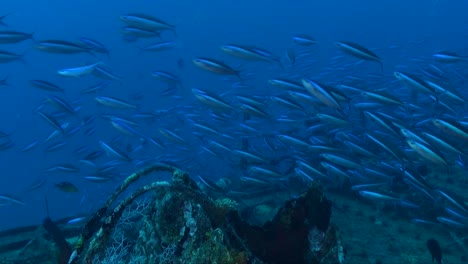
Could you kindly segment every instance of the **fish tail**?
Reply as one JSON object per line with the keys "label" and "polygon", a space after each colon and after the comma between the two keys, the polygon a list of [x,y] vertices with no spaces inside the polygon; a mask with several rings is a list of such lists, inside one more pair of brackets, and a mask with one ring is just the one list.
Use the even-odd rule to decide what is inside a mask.
{"label": "fish tail", "polygon": [[172,26],[170,30],[174,35],[177,39],[179,37],[175,29],[175,26]]}
{"label": "fish tail", "polygon": [[109,61],[111,60],[110,55],[110,51],[108,50],[107,49],[105,53]]}
{"label": "fish tail", "polygon": [[6,17],[11,15],[11,11],[10,13],[8,13],[4,15],[0,16],[0,25],[4,26],[8,26],[8,24],[7,24],[3,21],[4,17],[5,19]]}
{"label": "fish tail", "polygon": [[34,36],[35,34],[35,32],[33,32],[29,34],[30,39],[34,42],[37,42]]}
{"label": "fish tail", "polygon": [[86,53],[94,57],[96,57],[96,55],[97,54],[93,53],[93,49],[91,48],[86,48],[85,51]]}
{"label": "fish tail", "polygon": [[448,91],[446,90],[443,91],[439,93],[436,93],[435,91],[434,96],[436,100],[436,103],[439,104],[439,96],[445,93],[446,92]]}
{"label": "fish tail", "polygon": [[19,54],[18,60],[22,62],[24,65],[28,65],[27,61],[24,59],[24,55],[25,56],[27,52],[26,51],[24,52],[20,55]]}
{"label": "fish tail", "polygon": [[8,81],[8,77],[7,75],[4,79],[0,80],[1,85],[6,86],[11,86],[9,82]]}
{"label": "fish tail", "polygon": [[439,105],[439,96],[440,94],[435,93],[434,96],[436,103],[436,105]]}
{"label": "fish tail", "polygon": [[145,49],[141,47],[137,47],[139,50],[138,54],[136,55],[140,56],[145,50]]}
{"label": "fish tail", "polygon": [[281,69],[285,69],[285,65],[283,63],[280,58],[274,58],[273,61],[277,62],[281,68]]}
{"label": "fish tail", "polygon": [[241,77],[241,72],[239,71],[235,71],[235,74],[240,81],[243,82],[244,80],[242,76]]}

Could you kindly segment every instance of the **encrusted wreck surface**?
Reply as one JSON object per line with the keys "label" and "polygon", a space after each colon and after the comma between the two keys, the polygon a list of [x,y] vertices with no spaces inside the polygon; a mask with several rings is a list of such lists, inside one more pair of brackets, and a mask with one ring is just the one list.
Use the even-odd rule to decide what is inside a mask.
{"label": "encrusted wreck surface", "polygon": [[[86,225],[79,239],[76,238],[76,229],[73,235],[66,236],[76,249],[71,258],[67,255],[67,262],[63,261],[64,257],[53,237],[42,227],[12,233],[8,237],[18,237],[18,240],[27,241],[24,245],[13,247],[17,241],[2,238],[3,258],[0,263],[68,263],[68,258],[74,263],[224,263],[343,263],[344,252],[337,229],[334,225],[329,223],[331,214],[331,203],[324,195],[320,186],[313,183],[302,196],[287,201],[283,206],[275,210],[276,214],[261,225],[255,225],[245,220],[239,212],[246,209],[238,205],[243,203],[223,197],[215,199],[206,194],[187,174],[175,169],[165,168],[173,174],[173,182],[159,182],[143,187],[138,194],[114,207],[105,207]],[[147,173],[156,171],[152,169]]]}

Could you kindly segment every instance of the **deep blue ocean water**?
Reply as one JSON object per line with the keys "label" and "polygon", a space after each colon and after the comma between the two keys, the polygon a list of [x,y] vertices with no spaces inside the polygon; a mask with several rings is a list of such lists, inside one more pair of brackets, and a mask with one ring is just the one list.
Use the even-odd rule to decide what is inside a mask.
{"label": "deep blue ocean water", "polygon": [[[195,166],[189,160],[199,155],[202,140],[197,141],[184,119],[192,110],[183,106],[202,106],[191,93],[192,88],[206,89],[219,95],[228,94],[238,80],[212,74],[196,67],[192,62],[193,58],[204,57],[216,59],[253,74],[249,79],[249,89],[243,88],[242,94],[267,98],[272,87],[267,88],[267,80],[281,76],[284,69],[270,63],[242,61],[221,52],[219,46],[225,44],[255,45],[283,58],[295,34],[307,34],[317,39],[318,43],[313,51],[314,62],[307,76],[316,78],[335,56],[342,56],[332,42],[345,40],[358,43],[376,52],[382,58],[386,79],[382,82],[395,83],[392,73],[403,65],[405,70],[417,71],[419,66],[434,62],[430,55],[441,50],[449,50],[468,56],[468,2],[462,0],[418,1],[298,1],[244,1],[122,1],[72,1],[44,0],[32,1],[19,0],[2,3],[0,14],[10,14],[3,19],[7,26],[1,26],[0,30],[13,30],[32,33],[36,41],[51,39],[77,41],[81,36],[97,40],[110,49],[110,59],[100,54],[51,54],[34,49],[35,44],[31,39],[17,44],[0,44],[0,49],[24,55],[24,62],[18,61],[0,64],[0,78],[7,77],[10,86],[0,87],[1,131],[9,134],[15,146],[0,152],[0,194],[14,195],[25,205],[10,204],[0,207],[0,229],[39,223],[46,215],[44,196],[48,199],[51,218],[88,214],[94,212],[118,184],[118,180],[100,184],[86,181],[80,178],[92,170],[79,162],[80,156],[73,153],[78,147],[87,146],[92,150],[100,150],[99,141],[109,142],[117,136],[125,137],[121,146],[139,147],[140,139],[123,135],[112,127],[107,120],[97,117],[90,126],[97,130],[88,137],[82,131],[70,136],[62,136],[67,145],[58,151],[46,153],[42,141],[54,130],[34,110],[52,93],[32,87],[28,80],[37,79],[50,81],[64,88],[66,93],[57,95],[79,108],[77,115],[81,118],[98,113],[110,113],[128,117],[136,113],[178,108],[175,112],[152,122],[141,122],[140,132],[148,136],[155,136],[166,142],[157,129],[164,128],[175,131],[193,143],[185,151],[173,150],[177,144],[171,143],[166,151],[147,146],[140,152],[132,154],[134,161],[151,156],[169,160],[197,174],[237,175],[239,171],[233,167],[211,157],[199,160]],[[120,29],[125,25],[118,17],[130,13],[142,13],[154,16],[175,25],[177,37],[170,32],[162,32],[162,39],[177,42],[177,48],[168,51],[139,53],[138,48],[158,41],[158,39],[143,39],[133,42],[123,41]],[[123,80],[113,82],[98,95],[116,97],[138,105],[138,110],[114,110],[96,104],[94,98],[98,94],[80,95],[81,90],[102,80],[92,75],[78,78],[64,78],[56,74],[57,69],[80,66],[101,61]],[[150,73],[156,69],[171,72],[181,78],[183,85],[176,96],[159,96],[165,85],[151,78]],[[81,170],[77,173],[44,173],[45,169],[58,164],[72,164]],[[53,186],[60,182],[71,182],[79,188],[79,193],[66,193]],[[371,62],[362,62],[363,74],[381,74],[378,65]],[[449,65],[445,69],[455,69],[467,79],[468,63],[462,62],[455,66]],[[123,162],[115,174],[133,172],[138,166]],[[457,80],[457,92],[467,95],[468,83]],[[21,147],[40,139],[39,146],[27,152],[21,152]],[[28,190],[35,180],[46,178],[46,183],[38,189]],[[457,119],[466,121],[466,108],[458,107]],[[345,57],[343,64],[356,62],[355,58]],[[325,80],[337,83],[332,74],[328,74]],[[269,121],[265,122],[266,127],[280,130]],[[198,119],[209,123],[210,118],[207,114]],[[282,112],[269,105],[268,111],[275,113]],[[72,124],[79,125],[73,117],[66,117]],[[347,75],[360,75],[357,70]],[[104,154],[100,162],[108,161]],[[232,144],[234,149],[239,146],[238,142]],[[178,66],[178,61],[183,61],[183,67]],[[288,125],[280,124],[282,130]],[[336,78],[346,75],[341,72]]]}

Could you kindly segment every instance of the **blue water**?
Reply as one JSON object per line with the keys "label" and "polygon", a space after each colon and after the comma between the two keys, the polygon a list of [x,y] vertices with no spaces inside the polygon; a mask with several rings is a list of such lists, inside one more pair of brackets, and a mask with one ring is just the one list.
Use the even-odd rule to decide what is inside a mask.
{"label": "blue water", "polygon": [[[110,113],[129,117],[137,111],[108,109],[95,103],[94,95],[81,95],[79,91],[101,81],[97,77],[65,78],[55,74],[58,69],[85,65],[102,60],[123,81],[115,81],[98,95],[111,96],[137,104],[141,113],[179,107],[176,112],[155,122],[142,122],[142,133],[163,139],[157,130],[162,127],[177,132],[193,143],[183,156],[177,156],[183,151],[171,149],[172,143],[167,151],[148,146],[131,157],[136,160],[151,156],[174,161],[190,171],[209,174],[216,173],[230,175],[240,173],[234,166],[212,158],[200,159],[195,165],[188,160],[198,156],[200,143],[182,117],[191,111],[181,106],[202,106],[191,94],[191,88],[207,89],[218,94],[228,93],[238,80],[215,75],[197,68],[191,61],[197,57],[214,58],[254,74],[249,80],[250,89],[243,90],[242,95],[269,96],[266,80],[280,76],[283,70],[277,65],[239,60],[221,52],[218,46],[233,43],[262,47],[283,58],[294,34],[307,34],[317,39],[319,44],[314,48],[314,70],[309,75],[315,78],[332,57],[342,55],[333,45],[334,41],[346,40],[358,43],[376,52],[382,57],[388,82],[395,81],[390,74],[401,65],[406,65],[412,70],[418,69],[411,58],[420,58],[432,63],[431,54],[441,50],[451,50],[463,55],[468,55],[468,15],[468,2],[441,0],[436,4],[431,1],[298,1],[247,1],[243,0],[231,1],[99,1],[19,0],[2,3],[0,14],[12,13],[3,20],[8,26],[0,29],[34,32],[34,40],[56,39],[74,41],[81,37],[96,39],[110,49],[110,60],[101,55],[77,54],[51,54],[34,49],[31,39],[18,44],[0,44],[0,49],[26,55],[23,62],[0,63],[0,78],[7,75],[10,87],[0,87],[1,131],[11,135],[14,145],[11,149],[0,152],[0,194],[15,195],[25,204],[0,206],[0,229],[39,223],[46,215],[44,196],[48,199],[51,217],[55,219],[67,216],[90,214],[96,210],[118,184],[118,180],[101,184],[91,183],[80,178],[91,170],[78,162],[80,156],[73,153],[75,149],[87,145],[92,150],[100,150],[99,141],[110,142],[114,137],[123,136],[104,119],[97,117],[92,124],[97,130],[90,136],[85,136],[82,131],[64,138],[68,145],[56,152],[44,153],[44,143],[26,153],[19,151],[22,147],[36,140],[42,141],[54,130],[34,110],[40,105],[42,100],[51,94],[31,86],[27,80],[38,79],[51,81],[66,89],[65,95],[56,94],[79,107],[78,116],[84,117],[97,113]],[[178,48],[157,53],[147,52],[139,54],[139,48],[158,40],[144,39],[133,42],[123,42],[120,28],[125,25],[118,17],[130,13],[142,13],[149,14],[175,25],[178,37],[168,32],[163,32],[162,39],[177,41]],[[156,70],[170,71],[181,78],[183,85],[177,96],[160,96],[159,92],[165,89],[165,85],[151,78],[150,73]],[[74,174],[42,172],[48,167],[64,163],[78,166],[82,171]],[[55,188],[54,184],[63,181],[71,182],[81,190],[77,193],[66,193]],[[381,74],[378,65],[371,62],[363,62],[363,72],[373,74]],[[117,171],[123,174],[132,172],[138,167],[124,162]],[[27,190],[33,182],[45,176],[46,184],[37,190]],[[138,146],[139,139],[124,137],[122,145]],[[466,78],[468,63],[456,67]],[[466,83],[457,89],[466,95]],[[460,112],[457,117],[466,119],[466,112]],[[184,67],[178,67],[177,62],[182,58]],[[346,64],[356,59],[345,57]],[[236,142],[231,145],[237,149],[241,144]],[[267,127],[276,128],[269,122],[265,122]],[[104,155],[99,162],[108,161]],[[209,120],[207,114],[200,120]],[[394,44],[400,48],[391,49]]]}

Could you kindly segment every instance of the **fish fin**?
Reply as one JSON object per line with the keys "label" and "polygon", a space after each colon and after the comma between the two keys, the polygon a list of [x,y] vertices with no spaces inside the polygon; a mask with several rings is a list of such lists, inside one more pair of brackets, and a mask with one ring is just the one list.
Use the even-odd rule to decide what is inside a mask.
{"label": "fish fin", "polygon": [[13,13],[10,12],[6,14],[1,16],[0,17],[0,25],[4,26],[8,26],[8,24],[7,24],[2,20]]}
{"label": "fish fin", "polygon": [[111,61],[110,52],[109,48],[108,50],[107,48],[105,53],[109,61]]}
{"label": "fish fin", "polygon": [[26,56],[27,51],[25,51],[19,55],[18,60],[22,62],[23,64],[27,66],[28,64],[26,60],[24,58],[25,54]]}
{"label": "fish fin", "polygon": [[170,85],[169,83],[168,87],[159,94],[161,96],[168,95],[172,95],[177,92],[177,86],[175,85]]}
{"label": "fish fin", "polygon": [[236,70],[235,73],[236,76],[241,82],[244,81],[243,77],[241,75],[241,71],[240,70]]}
{"label": "fish fin", "polygon": [[30,39],[34,42],[36,43],[37,42],[34,36],[35,34],[35,32],[33,32],[29,34]]}
{"label": "fish fin", "polygon": [[174,35],[177,39],[179,37],[175,29],[175,26],[172,26],[170,30]]}
{"label": "fish fin", "polygon": [[9,82],[8,81],[8,77],[7,75],[4,79],[0,80],[1,85],[6,86],[11,86]]}

